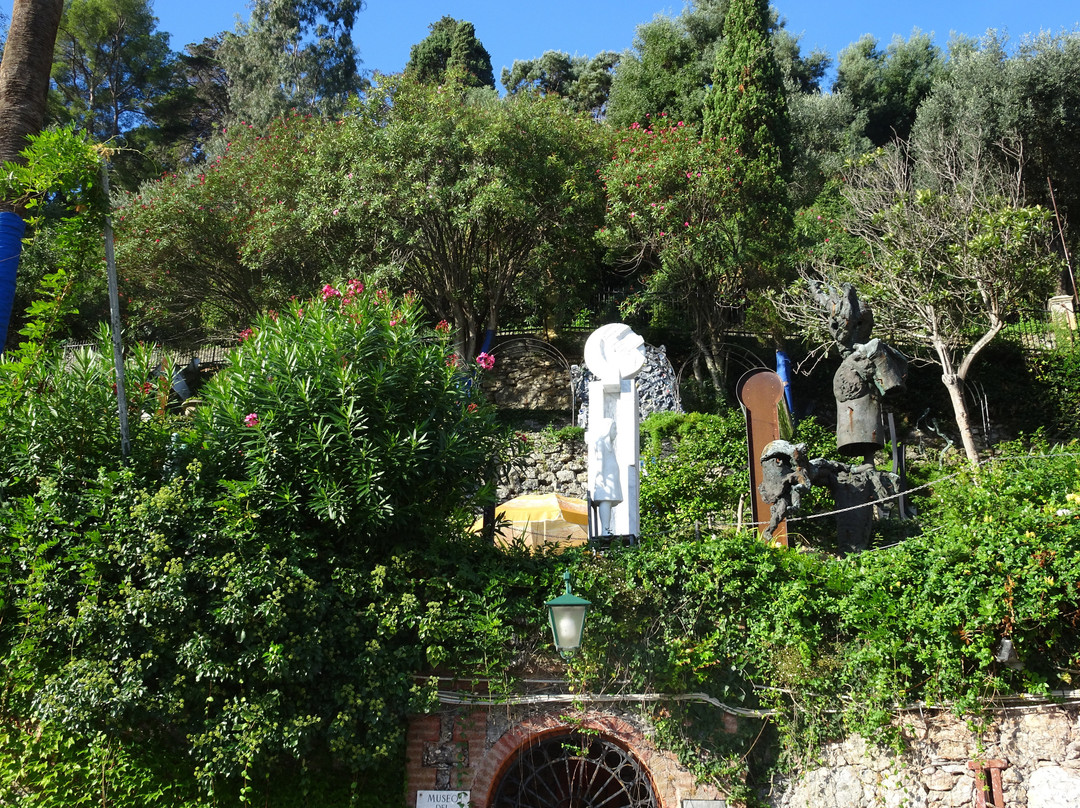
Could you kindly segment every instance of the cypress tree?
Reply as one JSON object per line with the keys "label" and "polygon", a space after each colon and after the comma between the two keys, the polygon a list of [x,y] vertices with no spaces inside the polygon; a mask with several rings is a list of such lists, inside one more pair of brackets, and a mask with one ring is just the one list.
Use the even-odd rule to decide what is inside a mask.
{"label": "cypress tree", "polygon": [[494,75],[488,51],[476,37],[475,26],[470,22],[457,20],[449,16],[445,16],[429,26],[429,35],[421,42],[412,46],[405,72],[414,76],[422,83],[442,83],[448,71],[455,70],[464,74],[466,86],[475,87],[495,87]]}
{"label": "cypress tree", "polygon": [[776,282],[783,275],[789,252],[792,221],[787,184],[790,174],[790,124],[782,76],[770,41],[768,0],[730,0],[725,16],[722,39],[717,52],[712,86],[706,96],[704,108],[704,137],[725,153],[740,196],[734,223],[741,229],[741,254],[733,257],[740,266],[747,289]]}
{"label": "cypress tree", "polygon": [[769,34],[769,14],[766,0],[731,0],[725,17],[722,37],[715,62],[712,87],[706,96],[704,113],[705,135],[715,140],[726,139],[746,160],[767,162],[785,174],[790,150],[790,126],[781,70],[775,57]]}

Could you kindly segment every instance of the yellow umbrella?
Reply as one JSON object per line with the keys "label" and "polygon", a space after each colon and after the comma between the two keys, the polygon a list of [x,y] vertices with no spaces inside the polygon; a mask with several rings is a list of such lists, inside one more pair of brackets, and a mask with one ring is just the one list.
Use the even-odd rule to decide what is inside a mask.
{"label": "yellow umbrella", "polygon": [[[527,547],[538,547],[545,544],[557,544],[563,546],[574,546],[586,543],[588,539],[588,514],[585,500],[552,493],[522,495],[496,506],[496,542],[504,546],[516,541],[523,541]],[[482,526],[482,520],[477,520],[473,528],[477,533]]]}

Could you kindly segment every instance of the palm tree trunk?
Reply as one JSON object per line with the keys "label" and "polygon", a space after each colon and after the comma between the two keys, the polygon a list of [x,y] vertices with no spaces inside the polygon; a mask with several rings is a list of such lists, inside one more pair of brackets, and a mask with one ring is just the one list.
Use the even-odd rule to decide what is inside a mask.
{"label": "palm tree trunk", "polygon": [[[15,0],[0,68],[0,163],[20,160],[20,152],[27,146],[27,137],[40,131],[45,122],[46,105],[55,41],[64,5],[63,0]],[[13,303],[23,228],[21,200],[0,198],[0,291],[0,354],[4,347]]]}
{"label": "palm tree trunk", "polygon": [[[27,146],[26,137],[40,131],[45,122],[47,96],[56,37],[64,5],[63,0],[15,0],[8,34],[0,67],[0,162],[18,161],[20,152]],[[0,210],[16,211],[15,200],[0,200]]]}

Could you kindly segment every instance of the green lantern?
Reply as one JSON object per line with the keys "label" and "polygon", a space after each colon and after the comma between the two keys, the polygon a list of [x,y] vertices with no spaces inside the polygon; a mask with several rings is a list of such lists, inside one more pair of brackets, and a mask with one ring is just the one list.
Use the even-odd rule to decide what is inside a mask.
{"label": "green lantern", "polygon": [[565,585],[565,593],[546,603],[554,642],[561,656],[568,660],[580,647],[584,628],[585,618],[591,603],[584,599],[573,595],[571,591],[571,576],[569,570],[563,574]]}

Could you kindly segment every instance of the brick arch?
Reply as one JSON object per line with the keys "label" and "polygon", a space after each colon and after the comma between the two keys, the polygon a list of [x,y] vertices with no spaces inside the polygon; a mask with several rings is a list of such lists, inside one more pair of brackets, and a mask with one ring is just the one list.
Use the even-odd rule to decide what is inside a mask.
{"label": "brick arch", "polygon": [[652,765],[660,756],[641,731],[622,718],[607,713],[590,712],[574,717],[573,721],[567,721],[560,715],[548,713],[529,717],[515,724],[495,742],[475,767],[472,783],[472,805],[476,808],[486,808],[491,802],[502,776],[513,763],[519,753],[531,745],[555,735],[583,730],[595,731],[603,738],[618,745],[635,757],[649,777],[659,808],[678,808],[678,789],[665,788],[654,774]]}

